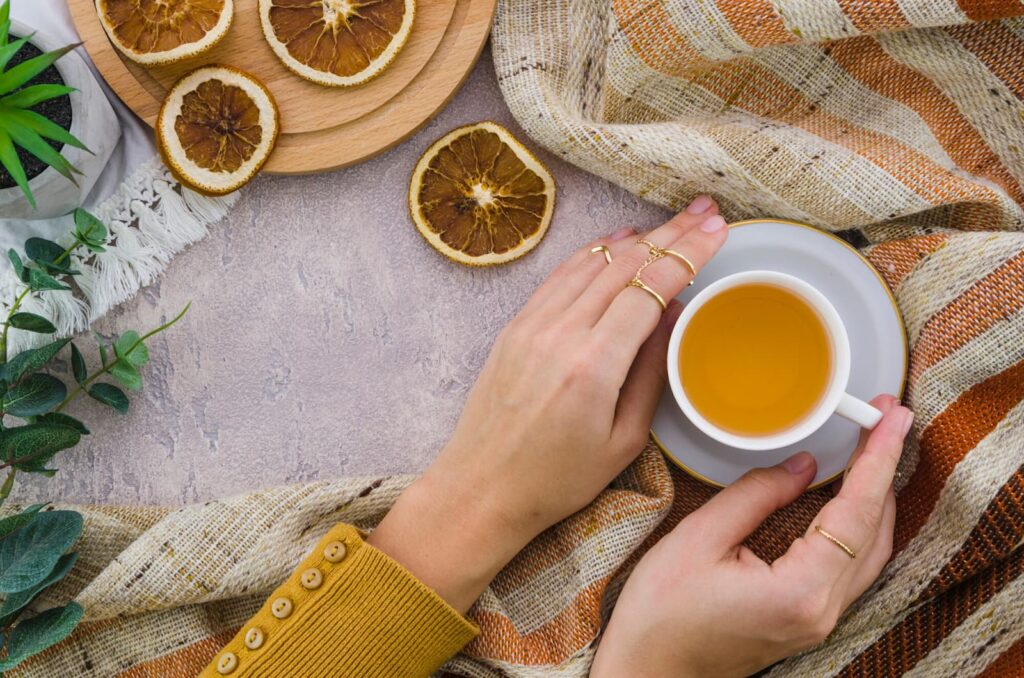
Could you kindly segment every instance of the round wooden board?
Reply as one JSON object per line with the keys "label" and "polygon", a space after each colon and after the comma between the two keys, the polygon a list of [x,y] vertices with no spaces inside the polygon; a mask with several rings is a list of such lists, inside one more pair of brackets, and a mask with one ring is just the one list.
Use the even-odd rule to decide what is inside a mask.
{"label": "round wooden board", "polygon": [[94,0],[68,0],[72,16],[85,48],[105,80],[131,110],[153,126],[165,92],[180,75],[206,63],[225,63],[247,70],[268,85],[281,110],[282,131],[264,171],[285,174],[311,173],[336,169],[360,162],[401,142],[433,117],[450,99],[476,62],[488,34],[496,0],[418,0],[412,33],[393,63],[381,75],[362,86],[353,88],[327,88],[305,81],[287,70],[266,44],[259,25],[256,0],[235,0],[234,18],[227,36],[211,52],[178,64],[147,69],[123,57],[109,41],[96,14]]}

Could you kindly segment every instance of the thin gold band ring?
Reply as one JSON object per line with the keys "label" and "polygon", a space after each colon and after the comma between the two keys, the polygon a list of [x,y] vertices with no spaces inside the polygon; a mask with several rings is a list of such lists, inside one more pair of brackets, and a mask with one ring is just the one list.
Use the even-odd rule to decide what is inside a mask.
{"label": "thin gold band ring", "polygon": [[612,256],[608,247],[604,245],[597,245],[590,250],[590,254],[603,253],[605,260],[609,265],[612,261]]}
{"label": "thin gold band ring", "polygon": [[667,310],[667,305],[663,297],[656,291],[646,284],[638,276],[635,277],[627,283],[627,287],[634,287],[644,291],[651,295],[659,304],[663,313]]}
{"label": "thin gold band ring", "polygon": [[855,559],[856,555],[855,551],[833,535],[821,527],[821,525],[815,525],[814,529],[825,538],[843,550],[851,559]]}
{"label": "thin gold band ring", "polygon": [[692,285],[697,274],[696,268],[690,259],[678,251],[666,248],[662,248],[645,239],[638,239],[636,244],[641,244],[647,246],[651,257],[660,258],[667,256],[675,258],[686,266],[690,272],[692,277],[687,285]]}

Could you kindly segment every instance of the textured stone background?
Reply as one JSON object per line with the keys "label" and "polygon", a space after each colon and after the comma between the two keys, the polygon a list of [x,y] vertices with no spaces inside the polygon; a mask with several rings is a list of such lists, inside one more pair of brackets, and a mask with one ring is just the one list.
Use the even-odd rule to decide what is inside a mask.
{"label": "textured stone background", "polygon": [[[79,401],[70,409],[94,431],[79,447],[60,456],[55,479],[22,478],[17,498],[110,503],[177,504],[201,501],[266,486],[342,476],[417,472],[425,468],[446,440],[493,339],[555,265],[585,241],[629,224],[644,228],[661,223],[664,212],[537,149],[514,124],[496,85],[490,54],[486,51],[465,86],[435,120],[401,146],[360,166],[320,176],[259,178],[245,192],[230,215],[212,229],[211,236],[177,256],[159,281],[96,325],[104,333],[155,327],[192,300],[193,308],[180,324],[153,342],[143,390],[123,417],[90,401]],[[531,255],[504,268],[472,270],[450,263],[426,245],[408,219],[406,195],[411,167],[430,143],[454,127],[485,118],[503,122],[528,143],[550,167],[558,184],[557,207],[548,236]]]}

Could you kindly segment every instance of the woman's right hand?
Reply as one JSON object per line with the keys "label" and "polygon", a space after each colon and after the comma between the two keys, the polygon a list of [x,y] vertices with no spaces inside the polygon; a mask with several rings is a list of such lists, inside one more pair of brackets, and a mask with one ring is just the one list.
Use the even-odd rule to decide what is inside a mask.
{"label": "woman's right hand", "polygon": [[[824,640],[844,610],[875,580],[891,554],[895,504],[892,482],[905,437],[913,421],[912,413],[891,396],[880,396],[871,403],[885,414],[870,434],[864,432],[839,492],[815,517],[804,536],[797,539],[783,556],[767,565],[742,543],[773,511],[793,502],[815,477],[815,460],[804,451],[778,466],[751,471],[683,520],[639,561],[621,593],[599,647],[591,676],[610,676],[746,676]],[[818,525],[854,551],[855,558],[814,529]]]}
{"label": "woman's right hand", "polygon": [[[648,247],[638,243],[636,233],[625,229],[580,250],[551,275],[497,339],[466,404],[452,438],[425,474],[403,494],[368,541],[391,556],[460,611],[466,610],[500,568],[541,531],[586,506],[642,451],[665,383],[667,343],[679,306],[670,306],[666,314],[651,293],[627,285],[651,255]],[[684,253],[699,272],[727,239],[728,229],[711,198],[701,197],[665,224],[644,235],[654,245]],[[693,278],[687,266],[667,256],[643,269],[642,280],[667,301],[676,296]],[[592,250],[596,244],[610,249],[612,262]]]}

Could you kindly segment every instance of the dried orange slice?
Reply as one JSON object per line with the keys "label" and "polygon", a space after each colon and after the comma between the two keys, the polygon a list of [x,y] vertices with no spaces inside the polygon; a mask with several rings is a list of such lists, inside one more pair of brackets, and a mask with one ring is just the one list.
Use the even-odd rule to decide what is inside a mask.
{"label": "dried orange slice", "polygon": [[431,246],[450,259],[466,265],[485,266],[509,262],[525,255],[535,247],[545,235],[551,219],[555,198],[554,180],[544,165],[505,128],[493,122],[481,122],[456,129],[433,144],[420,159],[413,173],[409,194],[411,216],[419,231]]}
{"label": "dried orange slice", "polygon": [[273,50],[286,66],[301,77],[323,85],[336,86],[352,86],[364,83],[382,72],[391,62],[404,45],[412,29],[415,8],[414,0],[259,0],[259,9],[263,34]]}
{"label": "dried orange slice", "polygon": [[158,148],[166,164],[181,182],[197,191],[210,195],[222,195],[235,190],[246,183],[257,173],[271,153],[279,130],[278,108],[269,90],[254,77],[230,66],[212,65],[194,70],[177,81],[168,92],[159,113],[156,126]]}
{"label": "dried orange slice", "polygon": [[112,43],[131,60],[147,65],[166,64],[195,56],[210,49],[227,33],[233,14],[233,0],[97,0],[96,6],[100,20]]}

